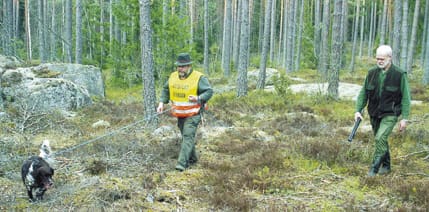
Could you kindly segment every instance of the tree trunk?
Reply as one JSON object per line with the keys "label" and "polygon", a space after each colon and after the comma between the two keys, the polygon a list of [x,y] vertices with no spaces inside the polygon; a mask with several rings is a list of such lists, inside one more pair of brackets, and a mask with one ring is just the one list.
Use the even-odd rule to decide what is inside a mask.
{"label": "tree trunk", "polygon": [[269,44],[270,26],[271,18],[272,0],[267,0],[266,3],[265,7],[264,22],[264,32],[262,50],[262,54],[260,64],[260,69],[257,84],[257,89],[264,89],[265,86],[266,70],[267,61]]}
{"label": "tree trunk", "polygon": [[299,70],[300,68],[301,47],[302,39],[302,34],[304,26],[303,24],[304,20],[303,21],[304,9],[304,0],[301,0],[300,3],[300,13],[298,29],[298,32],[297,43],[298,41],[295,61],[295,66],[293,70]]}
{"label": "tree trunk", "polygon": [[354,25],[353,30],[353,36],[352,49],[351,54],[350,71],[352,74],[354,71],[355,65],[355,61],[356,49],[358,32],[359,26],[360,8],[360,0],[357,0],[356,10],[355,17]]}
{"label": "tree trunk", "polygon": [[210,49],[209,42],[209,17],[208,0],[204,0],[204,73],[209,76],[210,75],[209,64],[209,47]]}
{"label": "tree trunk", "polygon": [[31,33],[30,21],[29,6],[29,0],[25,0],[24,4],[25,10],[25,23],[26,39],[25,41],[26,45],[27,61],[31,61],[32,59],[32,50]]}
{"label": "tree trunk", "polygon": [[81,0],[76,0],[76,38],[75,61],[77,64],[81,64],[82,62],[82,9]]}
{"label": "tree trunk", "polygon": [[402,0],[394,0],[394,7],[393,26],[393,34],[392,47],[393,51],[392,60],[394,63],[399,65],[401,63],[400,59],[400,55],[401,49],[400,50],[401,38],[401,31],[402,11]]}
{"label": "tree trunk", "polygon": [[2,80],[3,70],[0,66],[0,112],[3,112],[5,108],[4,107],[3,97],[2,84]]}
{"label": "tree trunk", "polygon": [[232,16],[231,1],[233,0],[225,0],[226,4],[225,6],[225,10],[223,36],[222,60],[222,67],[224,74],[225,77],[229,77],[230,73],[231,49],[231,14]]}
{"label": "tree trunk", "polygon": [[154,66],[152,40],[152,35],[151,16],[150,0],[139,0],[140,12],[140,31],[141,53],[142,68],[143,86],[144,112],[144,117],[147,121],[151,127],[155,127],[158,123],[158,117],[153,115],[156,110],[156,96],[155,87],[154,70]]}
{"label": "tree trunk", "polygon": [[423,67],[425,63],[425,56],[427,49],[428,48],[424,48],[427,41],[426,42],[428,31],[427,33],[429,21],[429,1],[426,1],[425,4],[424,16],[423,31],[422,42],[422,46],[420,62],[421,66]]}
{"label": "tree trunk", "polygon": [[329,15],[330,17],[330,11],[329,0],[324,0],[323,11],[323,18],[322,22],[323,22],[321,38],[321,42],[320,59],[318,64],[318,68],[319,72],[323,77],[325,80],[328,68],[329,48],[328,43],[329,45],[328,38],[329,34],[330,20]]}
{"label": "tree trunk", "polygon": [[320,0],[315,0],[314,9],[314,30],[313,39],[314,52],[316,59],[319,59],[320,51],[321,32],[321,17]]}
{"label": "tree trunk", "polygon": [[240,46],[239,53],[240,51],[239,60],[237,86],[237,96],[239,97],[248,95],[247,94],[247,73],[248,63],[249,43],[248,45],[249,39],[249,7],[248,0],[241,0],[241,14],[242,14],[240,31]]}
{"label": "tree trunk", "polygon": [[100,0],[99,5],[100,3],[100,21],[101,25],[100,26],[100,55],[99,66],[102,67],[103,67],[104,63],[104,50],[105,52],[104,43],[104,32],[105,34],[104,25],[104,14],[105,10],[104,5],[105,7],[104,0]]}
{"label": "tree trunk", "polygon": [[380,45],[386,44],[385,43],[387,20],[387,14],[388,6],[387,1],[389,0],[384,0],[384,3],[382,16],[380,30]]}
{"label": "tree trunk", "polygon": [[270,25],[271,27],[270,34],[270,38],[269,55],[269,60],[273,62],[276,60],[274,60],[275,48],[275,42],[276,26],[276,0],[272,0],[272,7],[271,12],[272,10],[271,17],[271,21]]}
{"label": "tree trunk", "polygon": [[376,22],[376,16],[377,18],[376,12],[377,2],[375,1],[373,2],[371,2],[371,6],[370,21],[370,25],[368,37],[368,48],[367,53],[368,57],[372,58],[372,51],[374,43],[375,37],[374,35]]}
{"label": "tree trunk", "polygon": [[240,43],[240,34],[241,22],[242,14],[241,16],[242,11],[240,10],[241,6],[241,0],[237,0],[237,3],[233,5],[237,5],[234,10],[235,17],[233,34],[233,40],[234,40],[232,44],[232,56],[235,70],[236,69],[238,68],[239,55]]}
{"label": "tree trunk", "polygon": [[296,19],[297,3],[293,0],[290,5],[290,16],[288,30],[289,31],[288,36],[288,42],[286,64],[286,71],[288,72],[292,72],[294,71],[293,67],[294,61],[293,61],[295,49],[296,27]]}
{"label": "tree trunk", "polygon": [[45,54],[46,50],[45,45],[45,25],[43,0],[39,0],[38,3],[38,30],[39,48],[39,56],[42,63],[46,62],[46,58]]}
{"label": "tree trunk", "polygon": [[404,70],[406,70],[407,66],[407,60],[408,40],[408,28],[409,30],[408,23],[408,0],[403,0],[403,9],[401,31],[401,39],[400,58],[401,56],[400,63],[400,67]]}
{"label": "tree trunk", "polygon": [[72,61],[72,0],[66,0],[65,13],[65,38],[66,42],[65,44],[66,62],[71,63]]}
{"label": "tree trunk", "polygon": [[328,95],[334,99],[338,99],[339,75],[341,64],[342,53],[343,45],[341,37],[342,32],[342,17],[343,13],[342,10],[343,4],[342,0],[335,0],[333,19],[332,34],[331,62],[331,67],[328,73]]}
{"label": "tree trunk", "polygon": [[407,66],[405,70],[406,71],[410,74],[412,73],[413,58],[414,58],[416,39],[417,29],[420,5],[420,0],[416,0],[415,3],[414,15],[413,20],[412,29],[411,33],[410,42],[408,50],[407,62]]}
{"label": "tree trunk", "polygon": [[364,31],[365,19],[365,15],[363,14],[367,13],[365,11],[365,5],[363,5],[362,12],[361,11],[362,15],[360,17],[360,28],[359,32],[360,36],[359,47],[359,59],[362,59],[363,44],[364,40]]}
{"label": "tree trunk", "polygon": [[422,80],[423,85],[427,86],[428,84],[429,86],[429,50],[429,33],[426,33],[425,50],[426,48],[425,55],[425,65],[423,66],[424,74]]}
{"label": "tree trunk", "polygon": [[56,59],[56,44],[57,40],[55,35],[56,31],[56,8],[55,10],[56,3],[54,2],[52,2],[51,9],[51,27],[49,35],[50,35],[50,42],[49,40],[50,48],[50,55],[49,57],[51,61],[57,60]]}
{"label": "tree trunk", "polygon": [[283,47],[282,45],[283,53],[281,63],[281,64],[285,69],[287,66],[288,48],[289,43],[287,42],[290,42],[289,38],[288,33],[290,33],[289,27],[289,22],[291,22],[290,17],[291,10],[290,7],[291,7],[290,0],[284,0],[284,11],[283,34]]}

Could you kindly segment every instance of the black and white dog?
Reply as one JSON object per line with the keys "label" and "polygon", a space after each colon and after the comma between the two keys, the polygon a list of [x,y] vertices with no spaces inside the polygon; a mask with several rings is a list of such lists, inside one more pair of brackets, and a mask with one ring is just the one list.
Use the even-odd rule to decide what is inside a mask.
{"label": "black and white dog", "polygon": [[[27,191],[29,197],[31,202],[37,200],[42,200],[44,194],[46,190],[53,186],[53,182],[52,178],[54,174],[54,169],[50,166],[53,161],[51,157],[51,149],[48,140],[44,140],[40,148],[40,152],[39,156],[32,156],[24,162],[22,166],[21,173],[22,179]],[[32,190],[34,189],[36,193],[36,199],[34,199]]]}

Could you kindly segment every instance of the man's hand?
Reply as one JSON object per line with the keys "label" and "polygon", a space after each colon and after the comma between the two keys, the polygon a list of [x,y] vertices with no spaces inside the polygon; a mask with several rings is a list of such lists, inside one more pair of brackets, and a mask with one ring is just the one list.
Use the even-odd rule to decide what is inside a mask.
{"label": "man's hand", "polygon": [[198,102],[199,99],[198,96],[190,95],[188,98],[189,101],[192,102]]}
{"label": "man's hand", "polygon": [[399,131],[401,132],[405,130],[406,129],[407,121],[408,120],[402,119],[399,124]]}
{"label": "man's hand", "polygon": [[164,108],[164,104],[161,102],[160,102],[157,108],[157,113],[162,113]]}
{"label": "man's hand", "polygon": [[362,121],[363,119],[363,117],[361,113],[360,112],[356,112],[354,116],[354,120],[357,121],[359,117]]}

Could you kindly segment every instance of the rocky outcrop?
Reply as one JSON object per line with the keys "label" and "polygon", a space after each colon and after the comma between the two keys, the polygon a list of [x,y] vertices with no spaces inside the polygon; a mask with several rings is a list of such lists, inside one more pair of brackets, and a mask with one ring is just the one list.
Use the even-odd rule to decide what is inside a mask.
{"label": "rocky outcrop", "polygon": [[24,67],[16,68],[13,62],[0,63],[0,69],[3,69],[0,82],[1,82],[2,101],[5,107],[12,106],[26,107],[32,110],[43,111],[59,109],[64,110],[74,110],[92,104],[92,97],[104,98],[104,85],[101,74],[101,70],[93,66],[82,65],[78,64],[64,64],[60,63],[52,64],[42,64],[38,66],[30,67]]}

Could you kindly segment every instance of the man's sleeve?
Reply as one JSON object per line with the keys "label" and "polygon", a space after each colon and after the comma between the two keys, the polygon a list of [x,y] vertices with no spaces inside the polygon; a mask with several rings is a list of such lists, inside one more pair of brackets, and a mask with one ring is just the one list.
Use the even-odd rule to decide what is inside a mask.
{"label": "man's sleeve", "polygon": [[362,112],[363,108],[366,106],[367,102],[367,96],[366,89],[365,89],[367,85],[367,78],[366,78],[357,98],[356,103],[355,113],[356,112]]}
{"label": "man's sleeve", "polygon": [[168,103],[170,98],[169,97],[169,81],[167,80],[163,86],[161,93],[160,100],[159,102],[161,102],[165,104]]}
{"label": "man's sleeve", "polygon": [[411,99],[408,80],[406,74],[403,74],[403,76],[401,80],[401,85],[402,99],[401,103],[402,107],[402,119],[408,119],[410,112],[411,103]]}
{"label": "man's sleeve", "polygon": [[213,89],[212,89],[207,77],[205,76],[201,76],[198,85],[198,94],[201,102],[207,102],[213,95]]}

